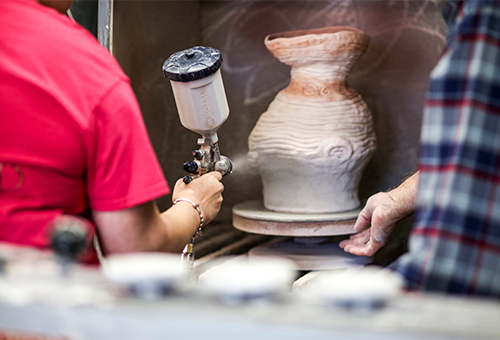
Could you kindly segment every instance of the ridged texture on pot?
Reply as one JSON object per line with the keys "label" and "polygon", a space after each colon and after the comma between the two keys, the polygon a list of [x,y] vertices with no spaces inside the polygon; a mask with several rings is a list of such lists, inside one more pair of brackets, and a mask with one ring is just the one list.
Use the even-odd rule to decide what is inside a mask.
{"label": "ridged texture on pot", "polygon": [[249,138],[249,157],[258,167],[264,185],[264,204],[267,209],[285,212],[310,213],[331,213],[355,209],[359,204],[357,192],[362,171],[375,148],[375,138],[371,113],[360,95],[348,86],[345,79],[352,65],[367,48],[369,37],[359,30],[343,27],[334,27],[316,30],[280,33],[268,36],[265,41],[267,47],[279,60],[292,66],[290,86],[278,93],[266,112],[261,115]]}

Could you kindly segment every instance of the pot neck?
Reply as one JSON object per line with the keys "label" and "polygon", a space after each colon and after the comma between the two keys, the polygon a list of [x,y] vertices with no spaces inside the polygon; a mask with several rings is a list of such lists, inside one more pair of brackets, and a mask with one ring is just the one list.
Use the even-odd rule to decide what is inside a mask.
{"label": "pot neck", "polygon": [[344,65],[323,63],[319,64],[320,63],[316,64],[295,66],[292,66],[291,73],[291,77],[297,81],[306,80],[316,79],[320,81],[325,83],[338,82],[345,82],[352,65]]}

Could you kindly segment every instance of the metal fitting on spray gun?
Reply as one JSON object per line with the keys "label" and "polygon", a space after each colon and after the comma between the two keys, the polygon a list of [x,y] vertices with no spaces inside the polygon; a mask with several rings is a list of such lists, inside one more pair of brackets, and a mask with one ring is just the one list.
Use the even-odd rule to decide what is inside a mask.
{"label": "metal fitting on spray gun", "polygon": [[218,144],[212,142],[211,138],[201,138],[197,140],[201,148],[192,152],[193,160],[185,162],[183,166],[184,170],[190,175],[185,176],[183,179],[186,184],[205,173],[213,171],[218,171],[224,176],[232,172],[232,162],[228,157],[220,155]]}
{"label": "metal fitting on spray gun", "polygon": [[[224,176],[232,172],[232,163],[229,158],[221,155],[219,149],[217,131],[227,118],[229,114],[229,109],[220,70],[222,59],[220,51],[210,47],[197,46],[189,49],[174,53],[163,64],[164,76],[170,80],[181,123],[184,127],[201,135],[198,141],[200,148],[192,153],[194,159],[183,164],[183,168],[190,174],[183,178],[185,184],[189,183],[194,179],[208,172],[218,171]],[[200,236],[203,223],[202,213],[197,204],[193,203],[200,215],[200,227],[183,250],[182,260],[191,268],[193,260],[193,243],[196,237]]]}

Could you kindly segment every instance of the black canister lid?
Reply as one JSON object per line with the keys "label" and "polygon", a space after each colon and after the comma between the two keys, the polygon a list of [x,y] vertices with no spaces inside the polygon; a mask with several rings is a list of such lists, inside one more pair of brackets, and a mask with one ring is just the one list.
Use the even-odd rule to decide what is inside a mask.
{"label": "black canister lid", "polygon": [[204,78],[213,74],[220,68],[222,60],[222,56],[219,50],[209,47],[197,46],[173,54],[163,63],[163,70],[165,77],[173,81],[187,82]]}

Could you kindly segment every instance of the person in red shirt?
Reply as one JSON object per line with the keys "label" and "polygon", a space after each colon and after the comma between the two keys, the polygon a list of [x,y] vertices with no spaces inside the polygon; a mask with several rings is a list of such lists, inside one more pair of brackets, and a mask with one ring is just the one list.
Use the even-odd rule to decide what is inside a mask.
{"label": "person in red shirt", "polygon": [[88,31],[64,15],[73,1],[1,0],[0,5],[0,199],[0,241],[43,248],[49,247],[51,221],[62,215],[84,216],[94,224],[105,254],[140,251],[180,251],[199,227],[201,217],[193,205],[199,205],[206,225],[217,215],[221,205],[223,187],[220,172],[210,172],[186,185],[181,181],[176,182],[172,199],[184,198],[162,214],[153,200],[170,192],[148,136],[137,101],[128,79],[114,58],[96,40]]}

